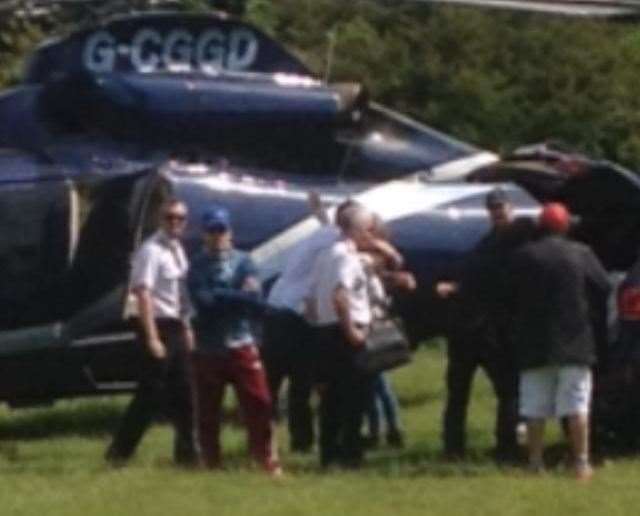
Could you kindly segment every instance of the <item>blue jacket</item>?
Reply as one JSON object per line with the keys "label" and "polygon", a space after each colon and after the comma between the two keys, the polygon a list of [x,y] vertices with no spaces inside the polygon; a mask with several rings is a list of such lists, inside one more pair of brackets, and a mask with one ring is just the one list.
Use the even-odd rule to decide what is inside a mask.
{"label": "blue jacket", "polygon": [[257,278],[257,270],[251,259],[244,253],[233,249],[216,254],[211,254],[205,251],[199,252],[191,261],[188,278],[189,292],[198,313],[194,326],[198,343],[197,349],[202,352],[225,352],[230,349],[253,343],[250,319],[260,313],[262,306],[260,293],[244,291],[243,286],[249,277]]}

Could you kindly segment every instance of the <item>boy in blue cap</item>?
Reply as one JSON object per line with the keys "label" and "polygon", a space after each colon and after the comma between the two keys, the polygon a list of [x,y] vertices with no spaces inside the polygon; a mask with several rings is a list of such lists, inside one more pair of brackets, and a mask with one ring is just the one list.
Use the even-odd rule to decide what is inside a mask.
{"label": "boy in blue cap", "polygon": [[196,392],[199,436],[205,465],[212,468],[219,467],[221,459],[219,438],[222,400],[226,383],[233,384],[247,426],[250,451],[254,459],[270,473],[276,475],[281,473],[272,439],[272,404],[264,370],[251,328],[250,320],[260,303],[260,287],[255,266],[247,255],[233,247],[230,215],[224,207],[213,206],[205,212],[202,219],[203,248],[192,260],[188,278],[188,287],[198,313],[194,326],[198,343],[194,355],[194,371]]}

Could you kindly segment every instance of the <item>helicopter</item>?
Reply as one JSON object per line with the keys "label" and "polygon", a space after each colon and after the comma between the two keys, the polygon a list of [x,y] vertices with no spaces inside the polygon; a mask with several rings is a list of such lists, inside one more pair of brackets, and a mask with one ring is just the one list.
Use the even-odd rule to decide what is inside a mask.
{"label": "helicopter", "polygon": [[610,269],[624,269],[635,259],[635,245],[622,253],[620,243],[637,241],[640,225],[640,182],[626,169],[547,145],[525,148],[506,160],[431,128],[370,100],[366,89],[357,83],[329,84],[317,77],[296,57],[256,27],[221,13],[190,13],[163,11],[121,15],[42,44],[28,60],[21,83],[0,94],[0,269],[5,273],[0,289],[0,399],[14,406],[46,403],[62,397],[131,391],[141,363],[128,320],[128,279],[131,254],[154,228],[162,201],[172,195],[185,201],[191,215],[184,242],[189,253],[199,247],[198,220],[211,202],[229,208],[237,247],[252,252],[267,286],[280,273],[292,246],[319,227],[307,206],[307,193],[315,190],[330,206],[353,197],[381,216],[419,284],[416,293],[397,299],[398,312],[413,343],[441,333],[447,307],[434,296],[433,284],[444,271],[467,253],[490,227],[483,200],[496,183],[504,185],[518,216],[535,216],[542,201],[562,199],[582,220],[580,237],[595,248]]}

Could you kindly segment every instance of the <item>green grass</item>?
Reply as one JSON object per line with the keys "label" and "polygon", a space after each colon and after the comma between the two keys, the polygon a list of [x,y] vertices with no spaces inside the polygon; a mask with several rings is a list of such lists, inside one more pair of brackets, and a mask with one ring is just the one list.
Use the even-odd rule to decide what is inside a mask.
{"label": "green grass", "polygon": [[[632,458],[605,463],[589,486],[577,484],[560,468],[541,478],[532,478],[516,468],[500,469],[488,459],[495,404],[485,377],[477,376],[469,421],[471,459],[461,464],[448,464],[439,460],[444,358],[439,349],[421,350],[411,365],[393,373],[393,381],[401,401],[408,442],[404,451],[382,449],[369,455],[363,471],[320,473],[315,457],[297,457],[282,451],[287,477],[276,482],[251,467],[244,450],[244,432],[229,424],[224,433],[227,471],[214,473],[184,471],[171,466],[171,431],[166,425],[155,426],[145,437],[138,454],[128,467],[114,470],[105,466],[101,457],[128,397],[66,401],[49,408],[0,412],[0,515],[115,515],[279,515],[361,515],[368,516],[404,514],[491,515],[587,514],[626,515],[635,512],[640,500],[640,461]],[[286,444],[286,429],[279,429],[280,443]],[[551,433],[550,440],[557,439],[558,431]]]}

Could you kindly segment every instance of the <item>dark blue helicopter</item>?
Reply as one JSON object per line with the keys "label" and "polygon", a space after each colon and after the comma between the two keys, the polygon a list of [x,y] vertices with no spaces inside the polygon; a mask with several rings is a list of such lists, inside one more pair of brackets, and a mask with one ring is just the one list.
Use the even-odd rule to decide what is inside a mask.
{"label": "dark blue helicopter", "polygon": [[[159,206],[169,194],[186,200],[194,222],[209,203],[224,204],[233,215],[236,244],[254,253],[267,283],[278,274],[292,245],[316,229],[317,223],[308,214],[307,193],[314,189],[330,204],[354,196],[382,216],[420,286],[414,297],[397,300],[399,309],[414,342],[442,331],[444,308],[433,298],[433,281],[476,242],[489,226],[482,203],[493,182],[505,182],[519,215],[535,215],[539,201],[553,198],[566,201],[583,219],[580,236],[595,247],[611,268],[625,268],[633,259],[640,226],[640,186],[634,176],[618,167],[543,147],[527,149],[506,162],[369,101],[366,90],[357,84],[327,84],[317,79],[299,60],[253,26],[220,14],[148,13],[111,19],[107,23],[43,44],[27,63],[22,84],[0,95],[0,300],[0,397],[14,405],[46,401],[65,396],[128,390],[139,366],[126,321],[127,282],[131,252],[154,227]],[[195,224],[187,233],[188,250],[198,245]]]}

